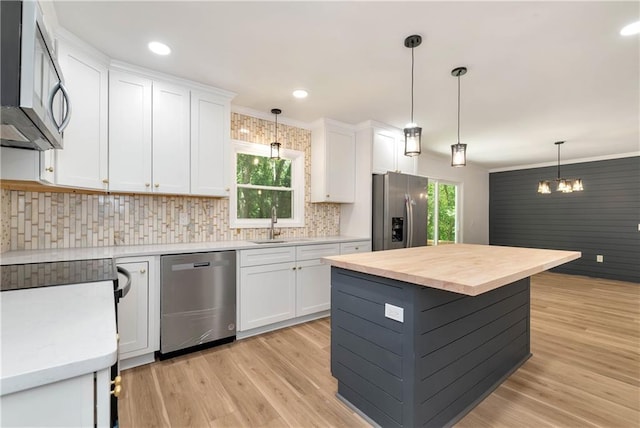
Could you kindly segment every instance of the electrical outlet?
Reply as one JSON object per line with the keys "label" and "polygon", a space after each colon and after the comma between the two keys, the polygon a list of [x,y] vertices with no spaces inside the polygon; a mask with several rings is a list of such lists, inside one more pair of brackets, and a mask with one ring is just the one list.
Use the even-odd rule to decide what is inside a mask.
{"label": "electrical outlet", "polygon": [[189,218],[188,213],[184,212],[181,212],[179,215],[179,222],[181,226],[185,226],[189,224]]}
{"label": "electrical outlet", "polygon": [[404,308],[400,307],[386,303],[385,304],[385,317],[401,322],[403,322]]}
{"label": "electrical outlet", "polygon": [[603,262],[603,255],[597,255],[596,258],[596,262],[601,263]]}

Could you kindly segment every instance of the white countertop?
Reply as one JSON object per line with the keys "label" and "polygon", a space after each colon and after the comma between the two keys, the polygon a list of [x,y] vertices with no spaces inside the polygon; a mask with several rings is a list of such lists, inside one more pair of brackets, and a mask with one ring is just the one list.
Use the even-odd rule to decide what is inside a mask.
{"label": "white countertop", "polygon": [[113,282],[99,282],[8,291],[0,292],[1,321],[0,332],[1,360],[0,367],[0,396],[108,368],[116,362],[117,350]]}
{"label": "white countertop", "polygon": [[267,243],[257,244],[251,241],[225,241],[172,244],[139,245],[62,249],[11,251],[0,254],[0,265],[62,261],[73,260],[128,257],[215,251],[260,248],[293,245],[307,245],[329,243],[335,243],[364,240],[370,240],[366,237],[333,236],[331,237],[303,238],[278,238],[286,241],[282,243]]}

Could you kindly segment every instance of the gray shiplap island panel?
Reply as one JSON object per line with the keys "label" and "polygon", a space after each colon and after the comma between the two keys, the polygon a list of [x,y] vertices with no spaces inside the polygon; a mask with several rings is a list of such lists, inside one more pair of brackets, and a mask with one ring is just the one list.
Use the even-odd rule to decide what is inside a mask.
{"label": "gray shiplap island panel", "polygon": [[[470,296],[340,268],[332,267],[331,320],[331,371],[338,381],[338,394],[382,427],[447,426],[457,421],[530,357],[529,296],[529,277],[476,296]],[[385,317],[385,303],[403,308],[403,322]]]}

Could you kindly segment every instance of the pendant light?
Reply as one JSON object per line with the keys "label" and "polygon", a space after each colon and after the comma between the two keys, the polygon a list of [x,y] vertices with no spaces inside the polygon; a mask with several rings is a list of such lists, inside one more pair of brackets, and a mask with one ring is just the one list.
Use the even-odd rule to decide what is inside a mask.
{"label": "pendant light", "polygon": [[411,49],[412,60],[411,63],[411,123],[407,124],[404,129],[405,143],[405,147],[404,152],[405,156],[416,156],[421,154],[421,127],[418,127],[416,123],[414,123],[413,113],[414,107],[414,48],[421,44],[422,38],[420,35],[411,35],[406,38],[404,42],[404,46]]}
{"label": "pendant light", "polygon": [[451,72],[452,76],[457,77],[458,88],[457,111],[457,144],[451,145],[451,167],[461,167],[466,166],[466,152],[467,144],[461,144],[460,141],[460,77],[468,72],[466,67],[456,67]]}
{"label": "pendant light", "polygon": [[571,193],[577,191],[584,191],[582,178],[567,179],[561,177],[560,168],[560,147],[565,141],[559,141],[554,143],[557,147],[557,178],[550,180],[542,180],[538,182],[538,187],[537,192],[543,194],[551,194],[550,181],[556,181],[557,183],[556,191],[564,193]]}
{"label": "pendant light", "polygon": [[271,113],[275,115],[275,140],[270,145],[271,150],[270,153],[270,159],[280,159],[280,149],[281,145],[278,141],[277,138],[278,124],[277,120],[278,115],[282,112],[280,109],[275,108],[271,110]]}

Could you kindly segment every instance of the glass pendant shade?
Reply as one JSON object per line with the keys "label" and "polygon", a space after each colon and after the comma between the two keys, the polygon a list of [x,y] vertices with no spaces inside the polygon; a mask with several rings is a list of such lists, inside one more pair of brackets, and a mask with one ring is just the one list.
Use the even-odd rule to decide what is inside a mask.
{"label": "glass pendant shade", "polygon": [[543,180],[538,182],[538,193],[545,194],[549,194],[551,193],[549,181],[545,180]]}
{"label": "glass pendant shade", "polygon": [[281,144],[277,142],[272,142],[270,146],[270,158],[273,159],[280,159],[280,148]]}
{"label": "glass pendant shade", "polygon": [[466,166],[466,150],[467,144],[462,144],[459,143],[451,145],[452,156],[451,167],[461,167]]}
{"label": "glass pendant shade", "polygon": [[575,191],[581,191],[585,190],[583,188],[582,180],[578,178],[573,181],[572,190]]}
{"label": "glass pendant shade", "polygon": [[565,193],[569,193],[572,192],[572,185],[570,180],[563,179],[559,179],[557,187],[557,191]]}
{"label": "glass pendant shade", "polygon": [[421,154],[421,127],[414,126],[412,127],[404,128],[405,143],[404,156],[417,156]]}

